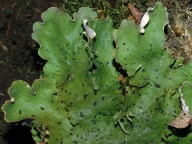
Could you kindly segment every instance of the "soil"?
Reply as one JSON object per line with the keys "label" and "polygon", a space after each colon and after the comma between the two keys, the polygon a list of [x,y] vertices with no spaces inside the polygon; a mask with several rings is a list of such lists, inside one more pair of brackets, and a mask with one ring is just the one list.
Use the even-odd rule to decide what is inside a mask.
{"label": "soil", "polygon": [[[87,0],[83,1],[71,0],[42,0],[44,1],[36,0],[0,0],[0,107],[6,99],[9,99],[8,93],[8,89],[13,81],[21,79],[31,84],[34,80],[38,78],[42,71],[42,68],[45,62],[39,57],[37,53],[38,45],[31,37],[33,23],[37,21],[41,21],[41,13],[51,6],[62,7],[66,11],[70,13],[77,11],[80,6],[89,6],[93,7],[98,10],[102,9],[105,12],[110,15],[111,14],[113,19],[120,19],[126,18],[125,15],[128,17],[129,12],[127,11],[128,0],[117,1],[103,0],[102,2],[98,0],[93,1]],[[188,62],[191,57],[192,53],[192,41],[191,37],[192,31],[192,17],[192,1],[188,0],[161,0],[168,9],[169,14],[170,26],[166,28],[167,38],[166,48],[172,53],[174,57],[178,58],[179,56],[183,56],[186,63]],[[1,111],[0,116],[0,144],[13,144],[17,143],[22,144],[32,144],[36,143],[31,138],[30,128],[20,123],[9,124],[4,122],[3,117],[4,115]],[[144,12],[148,6],[153,6],[156,1],[154,0],[130,0],[132,4],[136,5],[140,9]],[[116,21],[115,25],[118,25],[119,21],[117,20]],[[118,11],[126,11],[123,13]]]}
{"label": "soil", "polygon": [[[41,13],[51,6],[59,7],[63,1],[61,0],[56,2],[53,0],[45,0],[41,1],[37,0],[0,0],[0,105],[2,105],[7,98],[8,100],[8,95],[7,91],[13,81],[18,80],[25,80],[30,84],[37,78],[38,78],[42,70],[43,59],[42,61],[37,53],[37,49],[38,45],[31,39],[32,27],[34,22],[41,20]],[[31,138],[30,129],[26,126],[20,126],[20,124],[6,124],[3,120],[3,115],[1,112],[0,119],[0,143],[2,144],[6,143],[11,144],[27,144],[34,143]]]}

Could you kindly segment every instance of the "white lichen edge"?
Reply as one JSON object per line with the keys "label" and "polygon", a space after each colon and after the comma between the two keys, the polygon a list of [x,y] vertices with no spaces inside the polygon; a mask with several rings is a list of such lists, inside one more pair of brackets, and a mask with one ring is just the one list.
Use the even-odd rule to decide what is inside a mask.
{"label": "white lichen edge", "polygon": [[[140,33],[144,34],[145,32],[145,27],[149,22],[150,18],[149,13],[150,12],[154,10],[157,4],[157,2],[154,7],[149,7],[147,10],[144,14],[142,18],[139,26],[140,28]],[[168,19],[168,15],[167,10],[165,7],[166,13],[166,22],[164,26],[168,24],[169,23]]]}
{"label": "white lichen edge", "polygon": [[190,115],[189,112],[189,108],[186,104],[184,98],[183,99],[184,94],[182,93],[182,89],[186,83],[189,83],[192,87],[192,83],[191,83],[187,81],[188,82],[183,82],[180,88],[179,87],[179,92],[180,96],[181,106],[183,111],[186,115]]}
{"label": "white lichen edge", "polygon": [[147,10],[147,12],[145,12],[141,20],[140,25],[140,33],[144,33],[145,31],[145,27],[148,23],[150,19],[149,14],[149,12],[153,11],[155,9],[156,5],[152,8],[150,6]]}
{"label": "white lichen edge", "polygon": [[14,102],[14,98],[12,96],[10,99],[11,104],[12,103]]}
{"label": "white lichen edge", "polygon": [[89,39],[93,39],[96,35],[96,32],[87,25],[87,21],[89,20],[83,19],[83,26],[87,35],[88,35]]}

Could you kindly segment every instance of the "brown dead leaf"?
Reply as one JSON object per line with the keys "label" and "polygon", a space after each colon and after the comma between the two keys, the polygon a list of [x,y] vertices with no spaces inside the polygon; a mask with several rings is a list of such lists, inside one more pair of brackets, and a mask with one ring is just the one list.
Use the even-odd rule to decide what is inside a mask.
{"label": "brown dead leaf", "polygon": [[128,19],[134,19],[135,23],[138,24],[140,23],[142,18],[143,14],[140,10],[135,7],[130,3],[128,5],[128,9],[130,12],[132,16],[129,16]]}
{"label": "brown dead leaf", "polygon": [[191,117],[187,115],[183,112],[182,112],[178,115],[180,116],[178,116],[167,125],[174,127],[175,128],[176,128],[180,129],[188,127],[191,123],[192,125],[192,117]]}
{"label": "brown dead leaf", "polygon": [[183,49],[186,56],[186,57],[191,59],[192,57],[192,38],[191,37],[189,38],[185,41],[183,47],[182,45],[182,49]]}
{"label": "brown dead leaf", "polygon": [[174,32],[176,36],[179,36],[184,35],[184,25],[181,23],[176,23],[173,29]]}
{"label": "brown dead leaf", "polygon": [[102,20],[103,20],[107,17],[104,11],[105,10],[98,10],[97,13],[98,13],[98,17]]}
{"label": "brown dead leaf", "polygon": [[119,77],[119,81],[124,85],[126,85],[127,79],[128,78],[122,76],[122,75]]}

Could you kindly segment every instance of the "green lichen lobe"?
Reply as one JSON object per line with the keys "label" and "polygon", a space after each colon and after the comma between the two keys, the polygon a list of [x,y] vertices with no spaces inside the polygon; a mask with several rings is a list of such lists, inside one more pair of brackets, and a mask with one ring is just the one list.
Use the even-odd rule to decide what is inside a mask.
{"label": "green lichen lobe", "polygon": [[[8,122],[14,122],[26,119],[32,119],[32,132],[34,140],[40,142],[46,142],[50,144],[65,143],[80,143],[84,144],[97,143],[105,144],[134,143],[162,143],[162,136],[166,136],[166,131],[168,124],[181,110],[178,90],[181,84],[185,81],[191,81],[191,63],[178,67],[174,67],[175,61],[167,51],[163,49],[165,41],[164,27],[167,23],[167,12],[161,3],[157,3],[153,11],[149,12],[150,20],[148,24],[145,28],[145,33],[141,34],[138,27],[133,21],[127,20],[123,20],[118,30],[113,28],[113,23],[111,19],[101,20],[97,17],[97,13],[90,8],[84,7],[80,9],[78,13],[74,13],[73,18],[56,8],[51,8],[42,14],[43,23],[37,22],[34,24],[32,38],[39,43],[40,47],[38,53],[43,59],[47,61],[43,69],[43,74],[30,87],[25,81],[14,81],[9,90],[9,94],[12,99],[3,105],[2,109],[5,113],[5,120]],[[87,37],[83,23],[84,19],[88,20],[87,25],[96,32],[96,37],[91,40]],[[181,139],[169,131],[169,137],[165,140],[175,142],[178,140],[187,142],[191,139],[189,135]],[[122,74],[124,82],[122,80]]]}

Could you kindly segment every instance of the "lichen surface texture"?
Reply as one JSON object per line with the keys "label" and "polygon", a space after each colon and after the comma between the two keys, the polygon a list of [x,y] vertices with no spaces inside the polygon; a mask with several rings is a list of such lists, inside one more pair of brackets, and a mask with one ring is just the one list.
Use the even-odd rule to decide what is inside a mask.
{"label": "lichen surface texture", "polygon": [[[139,27],[131,20],[123,20],[118,29],[114,29],[112,20],[109,17],[104,20],[99,19],[96,12],[87,7],[83,7],[71,17],[66,13],[61,11],[57,8],[50,8],[42,14],[43,22],[36,22],[33,27],[33,32],[32,37],[40,46],[38,53],[40,57],[46,60],[42,75],[30,85],[22,80],[14,81],[9,89],[10,100],[5,102],[1,109],[5,112],[5,120],[8,122],[17,122],[23,120],[30,120],[31,131],[33,138],[37,143],[42,144],[46,143],[51,144],[124,144],[128,143],[132,144],[167,143],[173,144],[178,143],[191,143],[192,137],[191,129],[188,127],[188,133],[184,136],[178,136],[175,129],[171,129],[168,125],[170,121],[176,118],[182,110],[181,106],[179,89],[182,83],[188,81],[192,81],[192,62],[184,65],[180,59],[174,59],[164,48],[165,40],[164,27],[168,22],[166,9],[161,3],[157,3],[152,11],[149,12],[150,21],[145,27],[145,32],[140,34]],[[187,84],[183,89],[184,96],[186,100],[186,104],[191,108],[192,97],[190,96],[191,86]],[[95,31],[96,35],[92,40],[90,36],[89,30]],[[83,20],[87,20],[87,30],[83,24]]]}

